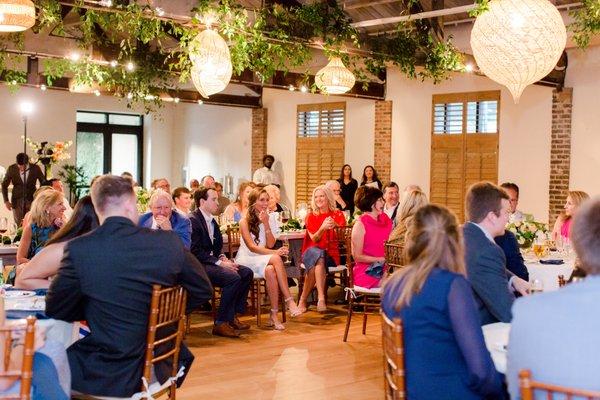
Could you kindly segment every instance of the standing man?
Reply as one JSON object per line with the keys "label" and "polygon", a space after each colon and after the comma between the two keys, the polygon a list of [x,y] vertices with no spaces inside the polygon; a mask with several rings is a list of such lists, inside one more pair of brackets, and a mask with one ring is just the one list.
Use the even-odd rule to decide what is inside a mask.
{"label": "standing man", "polygon": [[249,289],[253,279],[253,272],[248,268],[237,264],[222,254],[223,239],[219,226],[213,216],[219,206],[217,192],[212,188],[202,187],[195,192],[194,198],[197,208],[190,216],[192,228],[192,242],[191,251],[203,265],[210,280],[213,285],[222,288],[220,303],[212,333],[219,336],[234,338],[239,337],[238,331],[249,329],[249,325],[241,322],[235,314],[244,314]]}
{"label": "standing man", "polygon": [[395,226],[395,221],[399,204],[399,189],[398,185],[394,182],[388,182],[384,187],[383,192],[383,196],[385,203],[384,207],[384,211],[392,221],[394,228]]}
{"label": "standing man", "polygon": [[[13,215],[16,225],[20,226],[24,215],[29,211],[37,183],[41,185],[45,178],[44,174],[38,165],[30,164],[28,155],[24,153],[19,153],[16,157],[16,164],[10,165],[2,182],[2,192],[4,203],[7,209],[13,211]],[[8,200],[8,188],[12,182],[13,187],[11,201]]]}
{"label": "standing man", "polygon": [[281,180],[278,173],[271,169],[274,162],[274,157],[268,154],[263,157],[263,164],[264,166],[256,170],[253,176],[253,182],[257,184],[269,185],[270,184],[276,185],[279,189],[281,186]]}

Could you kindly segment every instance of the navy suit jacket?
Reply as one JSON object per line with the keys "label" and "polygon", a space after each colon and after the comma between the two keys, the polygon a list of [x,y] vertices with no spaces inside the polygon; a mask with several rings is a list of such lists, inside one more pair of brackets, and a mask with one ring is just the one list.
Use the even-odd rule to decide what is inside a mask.
{"label": "navy suit jacket", "polygon": [[487,237],[480,227],[468,221],[463,227],[463,234],[465,246],[465,259],[468,279],[472,285],[482,325],[497,322],[510,322],[512,318],[511,308],[515,298],[514,294],[509,290],[508,278],[510,274],[506,269],[506,258],[501,248],[491,241]]}
{"label": "navy suit jacket", "polygon": [[[191,224],[188,217],[185,216],[173,209],[170,221],[172,226],[172,230],[180,237],[186,249],[190,250],[191,242]],[[152,212],[148,212],[140,216],[139,222],[139,226],[148,228],[152,227]]]}
{"label": "navy suit jacket", "polygon": [[214,228],[214,241],[211,241],[206,221],[199,208],[189,215],[192,229],[191,240],[191,251],[202,264],[216,264],[219,259],[219,255],[222,254],[223,238],[218,225],[213,218]]}
{"label": "navy suit jacket", "polygon": [[[100,396],[129,397],[140,390],[152,291],[152,285],[157,284],[164,286],[182,285],[188,292],[187,311],[197,308],[212,297],[212,287],[203,267],[189,251],[185,250],[178,236],[172,231],[151,230],[135,226],[131,220],[123,217],[109,217],[102,225],[92,232],[72,240],[66,246],[58,273],[51,283],[46,299],[46,313],[49,317],[69,322],[86,320],[90,328],[91,334],[71,345],[67,350],[72,377],[72,388],[83,393]],[[172,373],[167,361],[155,365],[155,372],[160,382],[164,382]],[[188,372],[193,356],[182,343],[180,359]]]}
{"label": "navy suit jacket", "polygon": [[495,242],[504,252],[506,259],[506,268],[515,275],[527,281],[529,280],[529,274],[524,262],[524,260],[521,254],[519,246],[515,236],[512,232],[506,230],[504,234],[494,238]]}

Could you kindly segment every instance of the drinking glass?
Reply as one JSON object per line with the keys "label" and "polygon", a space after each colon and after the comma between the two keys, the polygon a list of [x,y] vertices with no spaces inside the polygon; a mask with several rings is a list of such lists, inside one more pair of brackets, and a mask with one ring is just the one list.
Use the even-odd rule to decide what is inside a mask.
{"label": "drinking glass", "polygon": [[531,284],[530,289],[530,293],[532,294],[539,293],[543,292],[543,285],[542,281],[538,279],[534,279]]}
{"label": "drinking glass", "polygon": [[3,239],[3,235],[7,232],[8,228],[8,219],[5,217],[1,217],[0,220],[0,246],[3,246],[4,244]]}
{"label": "drinking glass", "polygon": [[533,245],[533,251],[537,258],[540,259],[544,257],[547,253],[547,247],[545,241],[540,238],[536,238]]}
{"label": "drinking glass", "polygon": [[288,254],[284,263],[285,266],[290,266],[291,264],[290,250],[289,243],[289,238],[288,240],[287,236],[284,236],[282,240],[283,242],[283,247],[287,248],[288,250]]}
{"label": "drinking glass", "polygon": [[350,217],[350,212],[349,210],[345,210],[343,211],[346,223],[349,223]]}
{"label": "drinking glass", "polygon": [[17,235],[18,227],[16,223],[14,222],[11,223],[10,222],[8,227],[7,234],[11,242],[9,243],[12,245],[14,245],[14,241]]}
{"label": "drinking glass", "polygon": [[281,220],[284,224],[288,222],[290,218],[290,211],[288,210],[283,210],[280,214]]}

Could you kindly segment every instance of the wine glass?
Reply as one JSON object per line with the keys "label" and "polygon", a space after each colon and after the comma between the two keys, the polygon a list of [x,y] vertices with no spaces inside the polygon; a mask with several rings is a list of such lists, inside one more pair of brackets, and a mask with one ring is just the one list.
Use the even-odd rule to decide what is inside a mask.
{"label": "wine glass", "polygon": [[3,246],[4,244],[3,239],[3,235],[7,232],[8,228],[8,219],[5,217],[1,217],[0,220],[0,246]]}
{"label": "wine glass", "polygon": [[284,265],[286,267],[291,265],[291,258],[290,253],[289,240],[287,236],[284,236],[282,240],[283,242],[283,247],[287,248],[288,249],[288,253],[285,260]]}
{"label": "wine glass", "polygon": [[538,279],[534,279],[531,284],[530,289],[530,293],[532,294],[539,293],[543,292],[543,285],[542,281]]}
{"label": "wine glass", "polygon": [[14,245],[14,241],[17,235],[18,229],[17,223],[13,222],[9,224],[7,232],[7,236],[8,236],[11,242],[9,243],[12,245]]}
{"label": "wine glass", "polygon": [[288,210],[283,210],[280,214],[281,220],[284,224],[288,222],[290,218],[290,211]]}

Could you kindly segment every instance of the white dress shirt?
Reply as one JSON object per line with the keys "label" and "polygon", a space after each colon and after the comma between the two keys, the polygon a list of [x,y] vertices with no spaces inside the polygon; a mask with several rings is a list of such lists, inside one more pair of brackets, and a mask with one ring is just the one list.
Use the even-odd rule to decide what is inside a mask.
{"label": "white dress shirt", "polygon": [[211,239],[211,242],[214,242],[214,226],[212,222],[214,218],[212,214],[207,213],[203,210],[200,207],[200,210],[206,222],[210,239]]}
{"label": "white dress shirt", "polygon": [[253,177],[253,181],[258,184],[266,184],[264,185],[272,184],[281,185],[281,180],[278,173],[268,168],[263,166],[255,171]]}

